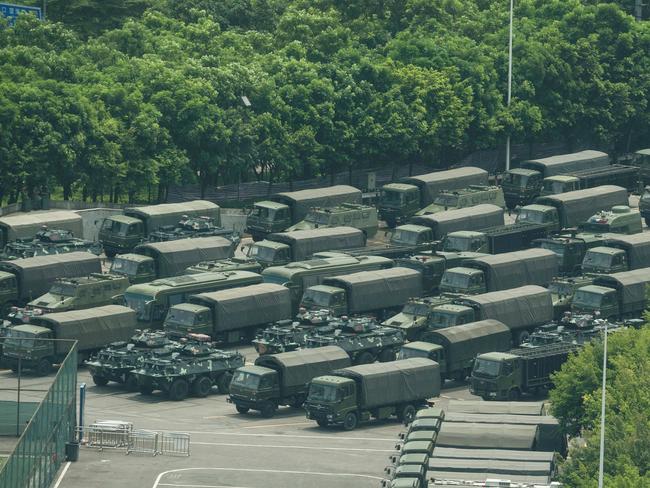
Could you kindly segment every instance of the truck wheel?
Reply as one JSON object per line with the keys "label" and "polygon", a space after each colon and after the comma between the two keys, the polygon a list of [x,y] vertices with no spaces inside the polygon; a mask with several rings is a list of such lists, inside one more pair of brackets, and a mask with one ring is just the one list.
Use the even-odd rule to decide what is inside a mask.
{"label": "truck wheel", "polygon": [[192,387],[192,391],[193,395],[200,398],[204,398],[209,394],[212,387],[212,382],[209,377],[203,377],[199,378],[193,382]]}
{"label": "truck wheel", "polygon": [[179,378],[174,380],[169,389],[168,395],[171,400],[175,401],[179,401],[183,400],[188,396],[189,392],[189,384],[185,379]]}
{"label": "truck wheel", "polygon": [[343,424],[344,429],[348,431],[354,430],[357,427],[358,423],[358,418],[356,414],[357,413],[351,412],[345,416]]}
{"label": "truck wheel", "polygon": [[151,395],[153,391],[153,388],[149,386],[140,386],[139,389],[140,394],[145,395]]}
{"label": "truck wheel", "polygon": [[463,382],[466,378],[466,372],[463,370],[462,370],[455,372],[453,375],[453,379],[458,382]]}
{"label": "truck wheel", "polygon": [[396,354],[393,350],[389,349],[383,349],[385,350],[381,351],[378,357],[379,362],[390,362],[395,360],[396,358]]}
{"label": "truck wheel", "polygon": [[417,411],[413,405],[407,404],[401,410],[398,414],[398,420],[407,424],[411,423],[414,419]]}
{"label": "truck wheel", "polygon": [[528,341],[530,337],[530,333],[527,331],[522,331],[518,334],[517,338],[518,344],[519,345]]}
{"label": "truck wheel", "polygon": [[102,376],[99,375],[95,375],[91,377],[95,385],[98,386],[102,387],[107,385],[109,381],[108,379]]}
{"label": "truck wheel", "polygon": [[299,409],[301,408],[305,401],[305,397],[301,396],[296,398],[291,402],[291,406],[294,408]]}
{"label": "truck wheel", "polygon": [[48,375],[51,371],[52,369],[52,365],[49,360],[45,359],[41,359],[38,363],[35,369],[36,374],[40,376],[44,376]]}
{"label": "truck wheel", "polygon": [[244,414],[248,413],[250,409],[247,407],[236,405],[236,409],[238,413],[243,414]]}
{"label": "truck wheel", "polygon": [[136,376],[132,374],[127,374],[125,378],[124,385],[125,389],[129,392],[134,392],[138,391],[139,388],[138,381]]}
{"label": "truck wheel", "polygon": [[221,394],[228,394],[233,375],[229,372],[225,372],[219,377],[217,381],[217,385],[218,389]]}
{"label": "truck wheel", "polygon": [[117,253],[113,250],[110,250],[104,249],[104,252],[107,258],[114,258]]}
{"label": "truck wheel", "polygon": [[385,220],[386,226],[389,228],[395,228],[397,221],[396,223],[396,219],[392,218],[388,218],[386,219]]}
{"label": "truck wheel", "polygon": [[650,227],[650,217],[647,217],[643,220],[645,220],[646,226]]}
{"label": "truck wheel", "polygon": [[514,388],[515,389],[510,390],[508,396],[508,400],[511,401],[518,401],[520,398],[520,393],[518,389]]}
{"label": "truck wheel", "polygon": [[316,421],[319,427],[320,427],[324,428],[329,426],[329,424],[327,420],[320,419]]}
{"label": "truck wheel", "polygon": [[374,358],[372,354],[368,352],[363,352],[357,356],[355,361],[353,362],[358,365],[365,364],[369,364],[374,362]]}
{"label": "truck wheel", "polygon": [[260,410],[262,417],[267,418],[271,418],[275,415],[276,407],[272,402],[267,402],[262,405],[262,406]]}

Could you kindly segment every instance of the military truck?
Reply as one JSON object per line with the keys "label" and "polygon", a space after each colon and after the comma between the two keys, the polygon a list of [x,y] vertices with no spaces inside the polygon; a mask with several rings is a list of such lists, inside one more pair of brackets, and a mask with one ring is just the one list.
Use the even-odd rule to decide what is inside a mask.
{"label": "military truck", "polygon": [[437,296],[439,297],[432,297],[412,298],[407,302],[399,313],[381,323],[382,325],[399,329],[405,336],[408,341],[415,341],[420,340],[422,334],[428,327],[433,312],[438,306],[452,303],[453,298]]}
{"label": "military truck", "polygon": [[549,177],[577,171],[605,167],[609,166],[610,158],[606,153],[590,150],[575,153],[559,155],[551,157],[524,161],[516,168],[506,171],[502,178],[502,186],[507,206],[513,208],[519,205],[526,205],[530,203],[541,194],[543,179]]}
{"label": "military truck", "polygon": [[402,178],[396,183],[387,184],[382,187],[379,205],[379,216],[390,227],[403,223],[419,210],[433,203],[436,196],[443,190],[454,190],[468,187],[472,185],[488,185],[488,173],[484,170],[474,167],[465,167]]}
{"label": "military truck", "polygon": [[112,381],[124,386],[127,391],[136,392],[139,388],[136,376],[132,374],[133,370],[138,368],[144,359],[151,356],[163,356],[170,355],[173,350],[180,347],[180,343],[170,340],[163,331],[150,331],[146,330],[137,332],[127,341],[114,342],[102,349],[85,362],[92,377],[94,384],[98,386],[105,386]]}
{"label": "military truck", "polygon": [[262,283],[253,285],[222,290],[190,296],[187,303],[182,303],[172,306],[168,312],[163,325],[165,331],[172,337],[181,337],[191,333],[204,334],[221,343],[236,343],[247,338],[249,342],[261,327],[279,320],[285,320],[291,317],[290,291],[281,285]]}
{"label": "military truck", "polygon": [[281,266],[296,261],[302,261],[308,259],[314,254],[324,251],[332,251],[349,248],[360,248],[366,245],[366,237],[361,230],[350,227],[338,227],[269,234],[266,239],[252,244],[248,249],[248,257],[253,258],[259,262],[263,268],[270,266]]}
{"label": "military truck", "polygon": [[235,243],[225,238],[216,236],[212,237],[191,238],[162,242],[140,244],[135,247],[134,253],[120,254],[113,259],[110,270],[112,274],[127,276],[132,284],[148,282],[158,278],[164,278],[182,274],[186,268],[204,261],[230,258],[234,255]]}
{"label": "military truck", "polygon": [[587,252],[592,248],[603,245],[610,234],[573,233],[537,239],[532,242],[534,246],[553,251],[558,258],[560,275],[571,276],[579,276],[582,272],[582,263]]}
{"label": "military truck", "polygon": [[251,258],[238,256],[234,256],[227,259],[223,259],[203,261],[189,267],[185,270],[183,274],[195,274],[207,272],[249,271],[260,274],[262,271],[262,266],[255,260]]}
{"label": "military truck", "polygon": [[527,285],[535,285],[546,286],[559,274],[557,257],[552,251],[544,249],[529,249],[525,250],[493,255],[466,260],[462,266],[445,270],[440,285],[440,292],[444,295],[454,296],[471,295],[507,289]]}
{"label": "military truck", "polygon": [[56,211],[49,211],[12,214],[0,217],[0,248],[4,248],[9,242],[31,240],[45,225],[53,228],[71,232],[74,236],[83,236],[83,223],[81,215],[72,211],[58,210]]}
{"label": "military truck", "polygon": [[335,346],[330,346],[316,349],[309,349],[261,356],[256,359],[254,365],[241,367],[235,371],[230,387],[230,395],[228,401],[234,404],[238,413],[245,414],[251,409],[259,411],[263,417],[268,418],[273,417],[279,405],[287,405],[296,408],[301,408],[307,396],[309,382],[315,377],[327,374],[337,369],[350,366],[350,360],[346,352]]}
{"label": "military truck", "polygon": [[359,189],[345,185],[337,185],[330,187],[279,193],[270,197],[269,200],[256,202],[246,220],[246,232],[250,234],[255,242],[264,239],[268,234],[282,232],[304,219],[311,209],[315,207],[328,208],[347,203],[362,204],[362,193]]}
{"label": "military truck", "polygon": [[156,390],[162,391],[171,401],[182,401],[190,394],[200,398],[205,397],[211,392],[213,385],[217,386],[220,393],[228,393],[231,379],[234,371],[245,364],[245,357],[236,351],[229,352],[215,349],[209,341],[209,337],[199,334],[192,334],[187,339],[183,339],[184,344],[167,356],[150,356],[141,361],[139,368],[133,370],[132,374],[136,376],[141,395],[149,395]]}
{"label": "military truck", "polygon": [[136,327],[135,311],[117,304],[87,309],[55,313],[32,317],[30,324],[13,326],[8,330],[3,349],[2,361],[15,371],[19,368],[19,360],[21,369],[32,369],[37,375],[46,375],[51,371],[52,365],[60,363],[67,355],[75,341],[77,341],[77,352],[80,363],[93,353],[113,342],[127,340],[134,334]]}
{"label": "military truck", "polygon": [[433,232],[433,240],[442,240],[448,233],[463,230],[479,230],[490,227],[504,224],[504,216],[503,209],[497,206],[488,204],[483,204],[465,208],[445,211],[434,214],[416,216],[411,219],[411,223],[418,226],[429,227]]}
{"label": "military truck", "polygon": [[639,169],[636,167],[613,164],[606,166],[593,168],[561,175],[552,176],[544,179],[541,191],[541,196],[556,194],[583,189],[591,188],[606,184],[616,185],[626,188],[629,192],[638,191],[640,182],[639,179]]}
{"label": "military truck", "polygon": [[587,251],[584,257],[581,270],[585,273],[598,274],[607,274],[643,268],[650,267],[650,233],[640,233],[642,234],[624,235],[609,235],[604,241],[602,246],[593,247]]}
{"label": "military truck", "polygon": [[570,311],[575,292],[581,287],[593,284],[593,276],[578,275],[573,277],[555,277],[548,286],[548,290],[551,292],[553,304],[554,320],[558,320],[562,318],[566,312]]}
{"label": "military truck", "polygon": [[471,376],[470,393],[481,397],[485,400],[504,400],[517,401],[524,394],[531,394],[543,390],[549,389],[552,385],[551,375],[560,369],[571,353],[577,352],[580,346],[569,343],[557,343],[533,348],[523,348],[513,349],[507,352],[493,352],[481,354],[476,357]]}
{"label": "military truck", "polygon": [[646,186],[641,197],[639,201],[639,210],[641,217],[645,220],[646,226],[650,227],[650,186]]}
{"label": "military truck", "polygon": [[319,228],[327,228],[341,226],[353,227],[362,230],[369,239],[377,233],[378,225],[377,209],[375,207],[351,203],[344,203],[338,206],[329,208],[322,208],[320,207],[312,208],[303,220],[288,228],[287,232],[299,230],[307,230]]}
{"label": "military truck", "polygon": [[505,202],[502,189],[498,186],[470,185],[469,187],[455,190],[441,190],[432,203],[414,214],[417,216],[421,215],[434,214],[441,211],[464,208],[481,204],[490,204],[505,208]]}
{"label": "military truck", "polygon": [[597,311],[601,318],[625,318],[641,316],[647,306],[648,298],[648,284],[650,280],[650,268],[643,268],[634,270],[607,275],[600,275],[595,277],[592,285],[583,286],[575,291],[571,307],[572,314],[589,314],[594,315]]}
{"label": "military truck", "polygon": [[321,428],[330,425],[342,425],[345,430],[353,430],[362,422],[372,418],[385,419],[395,415],[400,422],[412,420],[418,409],[426,405],[426,400],[439,395],[441,385],[439,364],[422,357],[384,363],[362,365],[336,370],[329,375],[317,377],[311,381],[305,407],[308,419],[315,420]]}
{"label": "military truck", "polygon": [[496,254],[521,250],[529,248],[535,239],[544,238],[548,233],[547,226],[526,222],[503,225],[485,228],[479,231],[456,231],[447,234],[443,240],[442,251],[447,252],[469,252],[485,254]]}
{"label": "military truck", "polygon": [[150,233],[148,237],[148,242],[160,242],[197,237],[202,237],[219,236],[227,238],[237,243],[239,242],[240,238],[239,234],[228,229],[219,226],[213,217],[203,216],[193,216],[183,215],[179,221],[174,225],[165,225]]}
{"label": "military truck", "polygon": [[414,357],[421,357],[430,359],[439,364],[442,379],[453,379],[462,382],[471,372],[474,360],[477,354],[495,351],[508,351],[512,346],[513,340],[511,330],[507,325],[495,320],[484,320],[453,327],[430,331],[423,334],[423,341],[414,341],[403,345],[397,359],[406,359]]}
{"label": "military truck", "polygon": [[79,251],[83,251],[90,252],[96,255],[102,254],[103,250],[99,243],[74,237],[74,234],[70,231],[62,229],[50,229],[44,226],[36,235],[29,239],[12,241],[7,244],[0,255],[0,260],[10,260],[45,255],[60,254]]}
{"label": "military truck", "polygon": [[99,240],[102,244],[108,257],[132,252],[135,247],[146,239],[153,232],[164,226],[175,225],[185,216],[190,217],[206,217],[214,219],[215,224],[220,226],[220,207],[214,203],[203,200],[193,200],[195,201],[126,208],[123,215],[115,215],[105,218],[99,232]]}
{"label": "military truck", "polygon": [[322,285],[315,285],[306,289],[303,295],[300,306],[308,310],[326,310],[333,316],[367,314],[371,313],[381,317],[396,313],[411,297],[421,296],[423,292],[423,279],[421,273],[409,268],[395,267],[387,269],[362,272],[325,278]]}
{"label": "military truck", "polygon": [[630,234],[636,234],[642,232],[642,221],[640,213],[632,209],[626,205],[613,206],[609,211],[603,210],[590,217],[585,223],[579,225],[580,231],[584,233],[602,234],[607,233]]}
{"label": "military truck", "polygon": [[101,273],[101,263],[99,257],[86,252],[75,252],[48,256],[40,256],[10,261],[0,262],[0,303],[3,318],[7,315],[13,306],[20,306],[46,293],[58,278],[80,277],[94,273]]}
{"label": "military truck", "polygon": [[185,275],[157,280],[147,283],[132,285],[124,292],[125,304],[136,311],[139,327],[143,329],[156,329],[161,327],[170,307],[175,304],[186,302],[191,295],[231,288],[261,283],[262,279],[260,275],[245,271],[235,271],[224,273],[205,273],[190,275]]}

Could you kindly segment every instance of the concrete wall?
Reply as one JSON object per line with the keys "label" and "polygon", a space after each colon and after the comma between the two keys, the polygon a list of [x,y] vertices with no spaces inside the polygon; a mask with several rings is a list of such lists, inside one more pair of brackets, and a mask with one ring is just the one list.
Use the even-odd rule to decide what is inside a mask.
{"label": "concrete wall", "polygon": [[221,208],[221,219],[223,228],[231,229],[243,235],[246,224],[246,215],[243,210],[239,209]]}
{"label": "concrete wall", "polygon": [[112,215],[122,214],[122,209],[116,208],[91,208],[93,209],[75,210],[82,217],[83,225],[83,238],[93,241],[98,240],[98,234],[104,219]]}

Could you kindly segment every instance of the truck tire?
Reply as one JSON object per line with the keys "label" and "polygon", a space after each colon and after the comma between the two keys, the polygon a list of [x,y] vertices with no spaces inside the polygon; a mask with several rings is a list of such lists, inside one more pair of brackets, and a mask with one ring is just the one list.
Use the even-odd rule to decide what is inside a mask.
{"label": "truck tire", "polygon": [[361,352],[355,359],[354,364],[359,365],[366,364],[370,364],[374,362],[374,358],[372,354],[369,352]]}
{"label": "truck tire", "polygon": [[45,359],[41,359],[38,363],[35,369],[36,374],[39,376],[46,376],[50,373],[52,369],[52,365],[49,360]]}
{"label": "truck tire", "polygon": [[395,228],[396,226],[396,219],[392,218],[388,218],[384,220],[388,228]]}
{"label": "truck tire", "polygon": [[140,386],[139,389],[140,394],[147,396],[152,394],[153,390],[154,389],[150,386]]}
{"label": "truck tire", "polygon": [[189,392],[189,383],[185,379],[179,378],[174,380],[170,386],[168,393],[170,399],[174,401],[182,401],[188,396]]}
{"label": "truck tire", "polygon": [[646,217],[644,218],[646,225],[646,226],[650,227],[650,217]]}
{"label": "truck tire", "polygon": [[246,414],[248,413],[250,409],[247,407],[236,405],[236,409],[239,414]]}
{"label": "truck tire", "polygon": [[112,250],[110,250],[104,249],[104,252],[107,258],[114,258],[117,253],[116,251]]}
{"label": "truck tire", "polygon": [[306,399],[304,396],[298,396],[300,397],[296,397],[291,403],[291,405],[293,408],[300,409],[304,403]]}
{"label": "truck tire", "polygon": [[219,377],[217,381],[217,385],[218,389],[221,394],[228,394],[229,392],[230,385],[233,376],[231,372],[225,372]]}
{"label": "truck tire", "polygon": [[396,352],[390,349],[384,349],[379,353],[378,358],[379,362],[390,362],[396,360]]}
{"label": "truck tire", "polygon": [[261,416],[265,418],[272,418],[275,414],[276,408],[277,408],[275,404],[274,403],[269,401],[263,404],[260,410]]}
{"label": "truck tire", "polygon": [[508,398],[509,401],[518,401],[520,398],[520,393],[518,389],[514,388],[509,391]]}
{"label": "truck tire", "polygon": [[137,377],[133,374],[127,373],[125,377],[124,385],[125,389],[129,392],[135,392],[139,390],[139,387]]}
{"label": "truck tire", "polygon": [[324,428],[329,426],[329,422],[328,421],[323,419],[320,419],[316,421],[318,426]]}
{"label": "truck tire", "polygon": [[358,419],[357,414],[353,412],[350,412],[345,416],[343,424],[343,428],[348,431],[354,430],[357,427],[358,423]]}
{"label": "truck tire", "polygon": [[414,419],[417,411],[415,407],[410,404],[406,404],[398,410],[397,415],[398,420],[402,423],[407,424],[411,423]]}
{"label": "truck tire", "polygon": [[463,382],[466,378],[467,375],[465,370],[462,370],[454,372],[453,376],[453,380],[459,382]]}
{"label": "truck tire", "polygon": [[530,333],[526,330],[519,332],[517,335],[517,345],[521,345],[523,343],[527,342],[530,338]]}
{"label": "truck tire", "polygon": [[93,383],[97,386],[98,386],[102,387],[107,385],[109,381],[108,379],[102,376],[98,375],[93,375],[92,377]]}
{"label": "truck tire", "polygon": [[192,387],[192,391],[193,395],[197,397],[202,398],[206,397],[210,393],[212,386],[212,382],[209,377],[204,376],[197,379],[193,382]]}

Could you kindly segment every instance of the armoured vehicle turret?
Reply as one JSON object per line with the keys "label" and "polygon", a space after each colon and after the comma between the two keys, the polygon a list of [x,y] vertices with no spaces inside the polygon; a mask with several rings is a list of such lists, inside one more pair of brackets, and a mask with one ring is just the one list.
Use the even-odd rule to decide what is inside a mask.
{"label": "armoured vehicle turret", "polygon": [[304,346],[307,336],[322,327],[326,327],[333,318],[328,310],[307,311],[302,308],[295,320],[284,320],[276,322],[271,326],[258,333],[252,343],[259,355],[272,354],[292,351]]}
{"label": "armoured vehicle turret", "polygon": [[248,271],[255,273],[261,273],[262,267],[255,259],[244,257],[233,256],[233,257],[226,259],[203,261],[195,265],[188,267],[183,274],[194,274],[208,272]]}
{"label": "armoured vehicle turret", "polygon": [[157,230],[150,233],[148,238],[149,242],[158,242],[174,240],[195,237],[220,236],[230,238],[234,243],[239,243],[240,237],[238,233],[232,231],[219,226],[217,219],[209,216],[193,216],[183,215],[180,221],[175,225],[167,225],[159,227]]}
{"label": "armoured vehicle turret", "polygon": [[433,310],[438,306],[452,303],[453,298],[449,297],[426,297],[424,298],[413,298],[405,305],[400,313],[382,322],[382,325],[400,330],[409,341],[414,341],[419,340],[421,335],[427,328],[429,324]]}
{"label": "armoured vehicle turret", "polygon": [[608,210],[602,210],[591,216],[587,222],[579,226],[582,232],[600,234],[607,233],[630,234],[634,234],[642,232],[642,219],[640,213],[626,205],[617,205]]}
{"label": "armoured vehicle turret", "polygon": [[144,359],[139,368],[132,371],[137,378],[140,393],[147,395],[156,390],[161,390],[170,400],[179,401],[185,399],[190,393],[197,397],[205,397],[210,393],[212,386],[216,385],[221,393],[228,393],[233,371],[245,364],[245,357],[237,352],[227,352],[214,348],[209,341],[209,336],[198,334],[190,334],[182,346],[167,357],[152,357]]}
{"label": "armoured vehicle turret", "polygon": [[50,229],[44,226],[38,231],[33,238],[12,241],[7,243],[0,257],[1,260],[11,260],[36,256],[68,253],[78,251],[87,251],[99,256],[103,251],[101,244],[91,241],[75,237],[71,231],[62,229]]}

